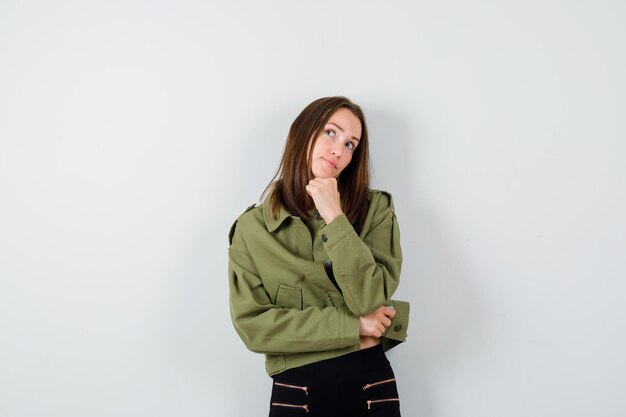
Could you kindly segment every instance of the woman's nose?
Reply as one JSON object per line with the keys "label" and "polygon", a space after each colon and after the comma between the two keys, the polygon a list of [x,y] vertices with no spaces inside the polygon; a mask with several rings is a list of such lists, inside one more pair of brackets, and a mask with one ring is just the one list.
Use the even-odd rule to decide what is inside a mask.
{"label": "woman's nose", "polygon": [[343,151],[343,145],[339,143],[334,143],[331,149],[331,153],[337,156],[341,156],[341,155]]}

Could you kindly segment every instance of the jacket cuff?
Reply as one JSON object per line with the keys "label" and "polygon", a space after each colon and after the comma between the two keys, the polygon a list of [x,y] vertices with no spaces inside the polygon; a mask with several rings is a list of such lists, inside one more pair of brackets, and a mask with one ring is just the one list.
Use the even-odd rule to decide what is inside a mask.
{"label": "jacket cuff", "polygon": [[339,307],[340,321],[340,348],[352,348],[360,346],[359,332],[360,326],[360,320],[349,311],[347,307]]}
{"label": "jacket cuff", "polygon": [[351,233],[355,233],[353,226],[352,226],[344,212],[332,221],[321,228],[318,232],[322,239],[324,245],[327,249],[333,246],[347,235]]}
{"label": "jacket cuff", "polygon": [[384,350],[386,351],[405,341],[406,341],[409,322],[410,304],[404,301],[390,300],[389,304],[394,306],[396,310],[396,314],[392,320],[391,324],[382,336],[382,342]]}

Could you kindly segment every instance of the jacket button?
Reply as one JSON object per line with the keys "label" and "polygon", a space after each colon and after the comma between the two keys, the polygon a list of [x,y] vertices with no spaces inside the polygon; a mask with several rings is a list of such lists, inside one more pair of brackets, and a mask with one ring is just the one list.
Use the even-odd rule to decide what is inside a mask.
{"label": "jacket button", "polygon": [[402,325],[400,324],[396,324],[394,328],[395,333],[396,332],[400,332],[402,329]]}
{"label": "jacket button", "polygon": [[321,237],[321,238],[323,242],[327,242],[328,239],[326,235],[324,233]]}
{"label": "jacket button", "polygon": [[332,261],[330,260],[326,260],[324,263],[324,267],[328,269],[332,267]]}

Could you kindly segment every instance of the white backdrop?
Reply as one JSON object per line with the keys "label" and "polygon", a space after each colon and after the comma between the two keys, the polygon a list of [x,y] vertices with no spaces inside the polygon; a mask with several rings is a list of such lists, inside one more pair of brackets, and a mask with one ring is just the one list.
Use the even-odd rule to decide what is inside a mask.
{"label": "white backdrop", "polygon": [[626,416],[626,348],[624,295],[626,288],[626,151],[624,118],[626,107],[626,6],[620,1],[290,1],[0,1],[0,417],[267,416],[270,387],[261,356],[247,351],[230,325],[227,295],[227,232],[234,219],[257,199],[275,171],[290,122],[312,99],[341,93],[364,107],[371,131],[375,187],[392,191],[401,227],[405,261],[398,297],[413,302],[409,341],[388,354],[398,376],[403,415],[429,417]]}

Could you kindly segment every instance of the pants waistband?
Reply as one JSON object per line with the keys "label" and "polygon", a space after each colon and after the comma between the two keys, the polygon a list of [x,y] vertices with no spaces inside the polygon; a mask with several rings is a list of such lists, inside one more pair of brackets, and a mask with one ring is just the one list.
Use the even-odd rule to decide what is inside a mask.
{"label": "pants waistband", "polygon": [[318,374],[337,375],[347,373],[357,373],[370,372],[377,369],[389,367],[389,362],[383,350],[382,344],[365,349],[353,352],[334,358],[328,359],[294,368],[287,370],[277,375],[285,376],[291,374]]}

